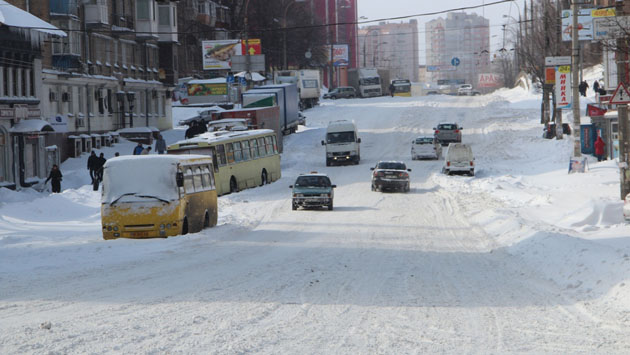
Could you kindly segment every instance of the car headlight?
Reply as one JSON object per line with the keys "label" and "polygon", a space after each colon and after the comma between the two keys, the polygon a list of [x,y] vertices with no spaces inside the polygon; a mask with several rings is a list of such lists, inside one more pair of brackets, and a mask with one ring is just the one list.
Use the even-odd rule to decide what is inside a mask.
{"label": "car headlight", "polygon": [[304,197],[304,195],[302,194],[296,193],[298,194],[294,194],[293,197]]}
{"label": "car headlight", "polygon": [[114,226],[113,229],[114,231],[118,231],[118,229],[119,231],[118,226]]}

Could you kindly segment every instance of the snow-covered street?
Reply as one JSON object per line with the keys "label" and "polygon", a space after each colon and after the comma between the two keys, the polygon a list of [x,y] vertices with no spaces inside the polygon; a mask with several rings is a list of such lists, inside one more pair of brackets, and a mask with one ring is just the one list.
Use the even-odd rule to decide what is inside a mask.
{"label": "snow-covered street", "polygon": [[[440,96],[329,100],[306,112],[307,125],[285,139],[280,181],[219,198],[219,225],[195,234],[165,239],[103,241],[100,222],[100,194],[91,190],[85,157],[67,160],[61,167],[64,177],[61,194],[0,189],[0,353],[258,353],[269,354],[548,353],[627,353],[630,348],[630,249],[630,227],[623,220],[617,163],[589,158],[589,171],[584,174],[566,174],[573,140],[543,140],[539,118],[540,96],[520,89],[500,90],[493,94],[471,97]],[[456,122],[463,126],[463,142],[471,144],[476,158],[476,177],[441,175],[443,161],[411,161],[411,139],[430,134],[439,122]],[[325,167],[325,148],[320,144],[329,120],[352,119],[358,125],[362,159],[359,165]],[[335,185],[335,210],[291,210],[290,186],[299,174],[312,171],[327,173]],[[370,192],[370,169],[378,160],[403,160],[412,169],[410,193]],[[128,142],[103,150],[109,159],[115,150],[129,155],[134,145]],[[183,138],[183,128],[163,133],[169,144]]]}

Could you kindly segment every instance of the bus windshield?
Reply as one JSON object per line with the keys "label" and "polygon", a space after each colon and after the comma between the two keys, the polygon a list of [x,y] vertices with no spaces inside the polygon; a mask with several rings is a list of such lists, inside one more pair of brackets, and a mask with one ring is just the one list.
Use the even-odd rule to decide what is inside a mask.
{"label": "bus windshield", "polygon": [[179,191],[176,182],[177,165],[173,163],[156,164],[155,161],[149,161],[145,159],[133,159],[125,157],[110,161],[104,170],[102,203],[110,204],[134,201],[134,202],[155,200],[165,202],[179,199]]}

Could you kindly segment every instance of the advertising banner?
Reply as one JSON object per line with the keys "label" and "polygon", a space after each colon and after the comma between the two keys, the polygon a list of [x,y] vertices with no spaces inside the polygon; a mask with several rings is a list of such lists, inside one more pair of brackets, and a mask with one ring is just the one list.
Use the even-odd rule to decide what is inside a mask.
{"label": "advertising banner", "polygon": [[571,108],[571,87],[570,70],[570,66],[559,66],[556,72],[556,83],[555,88],[556,92],[557,108],[564,109]]}
{"label": "advertising banner", "polygon": [[[594,29],[593,19],[612,16],[615,16],[615,9],[579,9],[578,14],[578,36],[579,40],[593,40],[594,36]],[[572,10],[563,10],[561,14],[562,20],[562,41],[571,41],[572,31]]]}
{"label": "advertising banner", "polygon": [[189,84],[187,92],[188,96],[201,96],[222,95],[227,95],[227,87],[225,83],[202,83],[200,84]]}
{"label": "advertising banner", "polygon": [[231,57],[234,55],[242,55],[242,45],[240,40],[218,40],[216,41],[202,41],[203,65],[203,70],[214,70],[231,69]]}
{"label": "advertising banner", "polygon": [[500,74],[488,73],[483,73],[479,74],[478,79],[477,88],[493,88],[500,87],[502,83],[502,79]]}
{"label": "advertising banner", "polygon": [[[349,62],[349,50],[347,44],[334,44],[333,47],[333,66],[347,66]],[[330,51],[331,53],[330,45],[324,46],[326,49],[326,56],[330,65]]]}
{"label": "advertising banner", "polygon": [[604,77],[604,88],[607,90],[615,90],[618,85],[618,77],[617,70],[616,55],[615,51],[608,49],[604,48],[603,51]]}
{"label": "advertising banner", "polygon": [[555,84],[556,68],[554,67],[546,67],[545,70],[545,84],[549,84],[551,85]]}

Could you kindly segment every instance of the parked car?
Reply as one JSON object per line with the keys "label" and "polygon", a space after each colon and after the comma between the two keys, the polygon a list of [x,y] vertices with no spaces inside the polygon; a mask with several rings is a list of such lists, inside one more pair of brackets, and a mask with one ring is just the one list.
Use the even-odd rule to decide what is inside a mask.
{"label": "parked car", "polygon": [[373,172],[371,186],[372,191],[389,189],[393,189],[408,192],[410,189],[410,180],[408,172],[412,171],[406,167],[405,163],[398,161],[379,161],[375,167],[370,168]]}
{"label": "parked car", "polygon": [[325,174],[314,172],[299,175],[294,184],[289,186],[292,190],[292,210],[297,210],[298,206],[303,208],[326,207],[330,210],[333,210],[334,189],[336,185],[331,184],[329,177]]}
{"label": "parked car", "polygon": [[428,158],[437,160],[441,158],[442,152],[442,148],[440,144],[435,137],[425,136],[416,138],[412,141],[411,152],[412,160],[423,159]]}
{"label": "parked car", "polygon": [[471,84],[463,84],[458,88],[457,95],[460,96],[473,96],[480,95],[481,93],[473,88]]}
{"label": "parked car", "polygon": [[356,91],[354,87],[339,87],[334,89],[323,95],[324,99],[328,98],[332,99],[345,98],[355,98],[356,96]]}
{"label": "parked car", "polygon": [[434,136],[442,146],[446,146],[450,143],[454,142],[459,144],[462,140],[462,134],[461,130],[464,129],[456,123],[440,123],[434,130]]}
{"label": "parked car", "polygon": [[475,159],[470,145],[461,143],[450,143],[447,149],[444,165],[442,170],[445,174],[450,175],[454,173],[466,173],[473,177],[475,173]]}

